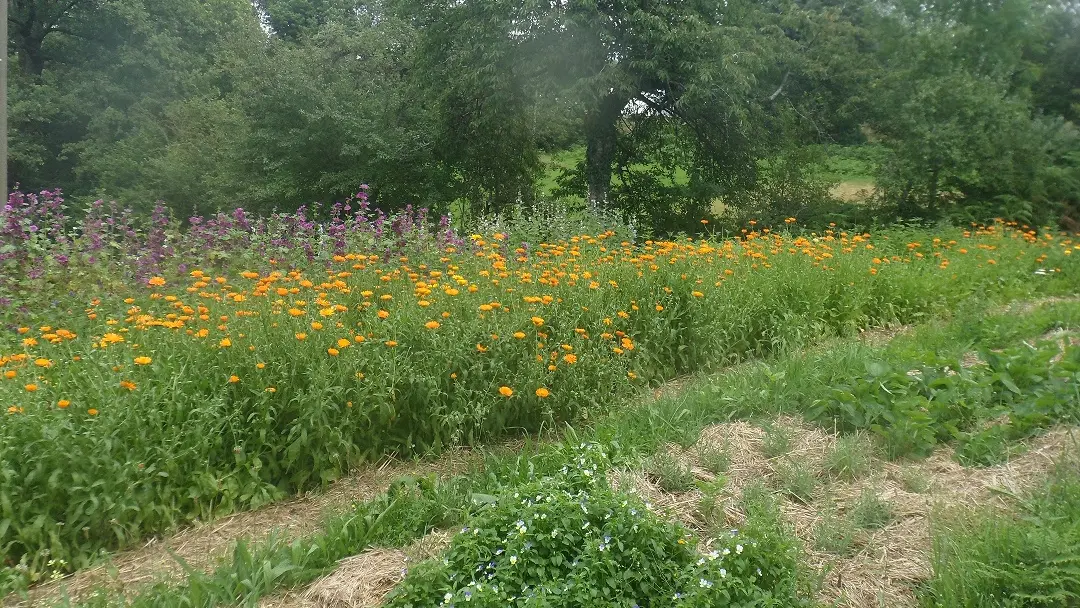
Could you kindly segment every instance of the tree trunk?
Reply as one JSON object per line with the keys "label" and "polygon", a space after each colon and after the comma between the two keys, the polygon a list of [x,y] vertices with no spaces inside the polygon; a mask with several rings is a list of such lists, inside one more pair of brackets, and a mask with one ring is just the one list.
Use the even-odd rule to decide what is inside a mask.
{"label": "tree trunk", "polygon": [[596,108],[588,112],[585,118],[586,156],[585,173],[588,191],[588,203],[597,210],[606,207],[610,189],[611,177],[617,141],[617,123],[628,100],[625,96],[613,91],[601,99]]}

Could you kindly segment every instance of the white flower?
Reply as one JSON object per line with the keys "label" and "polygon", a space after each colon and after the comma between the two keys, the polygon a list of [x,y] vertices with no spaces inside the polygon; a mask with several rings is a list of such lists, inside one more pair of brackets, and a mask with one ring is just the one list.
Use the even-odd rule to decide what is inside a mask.
{"label": "white flower", "polygon": [[727,574],[727,573],[726,569],[722,568],[719,571],[721,578],[726,578]]}
{"label": "white flower", "polygon": [[448,603],[452,600],[453,596],[451,593],[447,593],[444,595],[444,599],[443,604]]}
{"label": "white flower", "polygon": [[509,559],[511,565],[517,564],[518,558],[516,555],[512,555]]}
{"label": "white flower", "polygon": [[699,580],[699,586],[702,588],[711,588],[713,585],[713,583],[703,578]]}
{"label": "white flower", "polygon": [[744,548],[743,545],[739,544],[737,544],[736,547],[736,552],[737,554],[741,554],[742,553]]}

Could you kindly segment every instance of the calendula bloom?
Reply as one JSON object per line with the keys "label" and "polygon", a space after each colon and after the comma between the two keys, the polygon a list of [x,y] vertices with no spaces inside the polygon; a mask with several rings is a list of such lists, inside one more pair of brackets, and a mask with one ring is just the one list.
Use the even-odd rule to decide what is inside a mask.
{"label": "calendula bloom", "polygon": [[70,401],[65,399],[61,399],[57,402],[57,405],[60,409],[64,409],[70,406]]}
{"label": "calendula bloom", "polygon": [[296,308],[291,308],[288,310],[288,314],[295,317],[303,316],[305,314],[304,311]]}
{"label": "calendula bloom", "polygon": [[34,363],[37,367],[48,368],[54,364],[51,360],[44,358],[39,358],[34,361]]}
{"label": "calendula bloom", "polygon": [[311,324],[311,328],[316,331],[323,329],[323,324],[319,322],[312,322]]}
{"label": "calendula bloom", "polygon": [[141,366],[148,365],[152,363],[151,357],[147,356],[141,356],[134,359],[134,363]]}
{"label": "calendula bloom", "polygon": [[239,377],[235,375],[231,375],[228,380],[228,382],[233,384],[241,382]]}
{"label": "calendula bloom", "polygon": [[339,349],[333,348],[328,348],[327,351],[330,356],[338,356],[340,353]]}
{"label": "calendula bloom", "polygon": [[228,338],[224,338],[220,340],[219,345],[220,347],[225,348],[230,347],[232,344],[230,339]]}
{"label": "calendula bloom", "polygon": [[270,393],[275,393],[277,389],[274,387],[267,387],[265,390],[265,392]]}
{"label": "calendula bloom", "polygon": [[38,386],[35,384],[32,383],[25,385],[24,389],[28,392],[34,392],[38,390]]}
{"label": "calendula bloom", "polygon": [[506,386],[501,386],[499,389],[499,393],[505,397],[511,397],[514,393],[512,389]]}
{"label": "calendula bloom", "polygon": [[567,363],[571,364],[575,364],[578,360],[577,355],[572,353],[563,356],[563,360]]}
{"label": "calendula bloom", "polygon": [[153,286],[163,286],[167,283],[164,278],[159,276],[155,276],[148,280],[148,285]]}
{"label": "calendula bloom", "polygon": [[299,332],[294,334],[296,339],[302,341],[306,339],[307,338],[307,334],[302,332]]}
{"label": "calendula bloom", "polygon": [[38,343],[37,338],[29,337],[22,340],[23,346],[30,347],[36,346]]}
{"label": "calendula bloom", "polygon": [[691,295],[694,297],[699,298],[703,297],[704,295],[702,292],[698,291],[693,291]]}
{"label": "calendula bloom", "polygon": [[337,341],[337,346],[340,350],[350,346],[351,342],[348,338],[339,338]]}
{"label": "calendula bloom", "polygon": [[23,413],[24,409],[21,407],[15,406],[11,406],[7,408],[7,412],[8,414],[12,414]]}
{"label": "calendula bloom", "polygon": [[128,389],[126,390],[132,391],[136,389],[137,385],[133,382],[126,380],[122,380],[120,383],[121,388]]}
{"label": "calendula bloom", "polygon": [[536,389],[535,393],[537,397],[542,398],[547,398],[551,393],[547,388],[541,387]]}
{"label": "calendula bloom", "polygon": [[384,342],[385,346],[392,348],[397,346],[398,344],[396,341],[392,340],[388,340]]}
{"label": "calendula bloom", "polygon": [[4,372],[4,377],[7,379],[13,379],[17,376],[17,372],[14,370],[8,370]]}
{"label": "calendula bloom", "polygon": [[380,309],[377,313],[377,316],[381,319],[386,319],[391,315],[388,311]]}
{"label": "calendula bloom", "polygon": [[545,320],[541,317],[537,316],[532,316],[531,320],[534,325],[538,327],[542,326],[545,324]]}
{"label": "calendula bloom", "polygon": [[19,334],[24,334],[28,333],[30,328],[28,327],[19,327],[17,331],[18,331]]}
{"label": "calendula bloom", "polygon": [[95,408],[91,408],[87,410],[87,412],[90,416],[94,416],[98,415],[99,411]]}
{"label": "calendula bloom", "polygon": [[425,327],[430,330],[434,330],[439,328],[442,325],[437,321],[432,320],[425,323]]}
{"label": "calendula bloom", "polygon": [[514,338],[519,339],[523,339],[527,336],[524,332],[518,331],[512,334]]}
{"label": "calendula bloom", "polygon": [[260,362],[256,364],[256,368],[261,370],[265,368],[265,363]]}

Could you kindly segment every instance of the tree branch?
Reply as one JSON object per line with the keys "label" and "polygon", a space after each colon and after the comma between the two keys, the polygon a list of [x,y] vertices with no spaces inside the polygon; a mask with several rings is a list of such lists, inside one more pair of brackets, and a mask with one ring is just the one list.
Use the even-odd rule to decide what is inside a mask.
{"label": "tree branch", "polygon": [[786,84],[791,73],[790,70],[785,73],[779,86],[767,99],[768,101],[772,102],[782,93],[783,89]]}

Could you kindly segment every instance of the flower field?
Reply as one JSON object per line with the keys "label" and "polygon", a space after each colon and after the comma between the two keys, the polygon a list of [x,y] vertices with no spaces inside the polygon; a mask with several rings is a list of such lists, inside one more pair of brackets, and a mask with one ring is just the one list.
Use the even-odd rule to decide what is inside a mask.
{"label": "flower field", "polygon": [[[205,224],[160,240],[159,251],[129,277],[102,280],[110,271],[121,277],[126,259],[74,265],[94,247],[82,229],[63,242],[65,261],[9,251],[7,273],[18,264],[52,264],[46,275],[70,276],[42,314],[31,305],[5,316],[0,348],[0,536],[4,567],[31,573],[82,566],[99,553],[198,518],[258,505],[334,480],[355,464],[387,454],[424,453],[590,419],[637,390],[680,374],[781,351],[827,336],[941,312],[972,294],[1051,293],[1076,289],[1071,254],[1080,244],[1062,235],[1000,224],[968,230],[891,230],[877,234],[804,231],[791,224],[770,229],[751,225],[738,237],[633,242],[611,230],[529,245],[511,233],[458,237],[413,226],[394,232],[390,248],[370,223],[351,219],[335,234],[310,228],[311,237],[265,255],[257,222],[228,229],[249,238],[242,246],[178,246],[194,232],[208,240]],[[92,285],[73,289],[81,272]]]}

